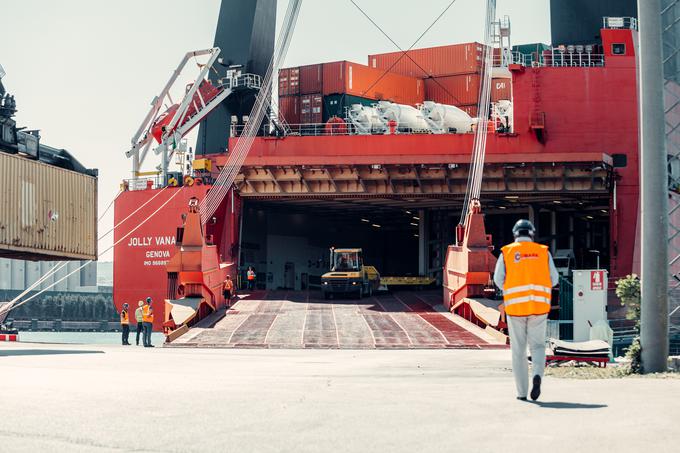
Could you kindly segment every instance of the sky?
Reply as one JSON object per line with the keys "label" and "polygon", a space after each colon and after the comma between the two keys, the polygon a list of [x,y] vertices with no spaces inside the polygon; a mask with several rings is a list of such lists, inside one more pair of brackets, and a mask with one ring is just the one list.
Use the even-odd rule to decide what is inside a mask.
{"label": "sky", "polygon": [[[86,167],[99,169],[99,208],[102,213],[117,194],[121,181],[131,176],[131,162],[125,156],[132,136],[141,123],[154,96],[158,94],[186,51],[212,47],[221,0],[0,0],[0,63],[7,73],[2,83],[16,98],[19,111],[16,117],[18,125],[41,130],[42,143],[69,150]],[[399,50],[347,0],[306,0],[303,4],[284,67],[329,61],[348,60],[366,64],[368,54]],[[354,0],[401,48],[408,48],[452,0]],[[456,0],[452,7],[418,43],[415,48],[483,40],[485,2],[481,0]],[[513,44],[549,42],[549,0],[498,0],[497,16],[510,16]],[[113,225],[112,209],[100,222],[99,232],[108,231]],[[288,0],[278,0],[278,22],[283,17]],[[112,243],[110,234],[98,247],[102,251]],[[113,258],[110,252],[99,259],[108,261]],[[185,73],[183,81],[190,82],[192,73]],[[151,165],[159,163],[150,156]]]}

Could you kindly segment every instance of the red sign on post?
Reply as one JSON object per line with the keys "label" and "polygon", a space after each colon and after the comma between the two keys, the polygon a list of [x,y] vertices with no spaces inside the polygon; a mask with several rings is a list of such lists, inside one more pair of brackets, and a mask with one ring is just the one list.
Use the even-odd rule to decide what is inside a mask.
{"label": "red sign on post", "polygon": [[591,291],[597,291],[604,290],[604,271],[600,270],[591,271]]}

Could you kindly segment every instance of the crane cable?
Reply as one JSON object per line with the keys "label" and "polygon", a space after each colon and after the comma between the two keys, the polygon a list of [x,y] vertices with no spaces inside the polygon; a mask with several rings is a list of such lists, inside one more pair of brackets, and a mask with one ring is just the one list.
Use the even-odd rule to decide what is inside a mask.
{"label": "crane cable", "polygon": [[212,187],[200,204],[201,218],[203,225],[212,217],[228,194],[251,148],[266,112],[271,105],[272,79],[284,60],[289,47],[302,2],[302,0],[290,0],[282,25],[274,52],[253,107],[244,128],[228,158],[226,163],[221,170]]}
{"label": "crane cable", "polygon": [[487,0],[484,35],[484,48],[485,56],[484,61],[482,83],[480,88],[478,104],[479,118],[476,129],[467,185],[460,221],[460,225],[465,225],[469,209],[469,205],[472,200],[479,200],[481,193],[488,130],[490,103],[490,96],[492,80],[493,58],[492,38],[494,33],[496,10],[496,0]]}
{"label": "crane cable", "polygon": [[[16,304],[8,304],[0,308],[0,316],[9,311],[13,310],[30,301],[51,288],[69,277],[94,261],[95,260],[89,260],[45,288],[32,295],[28,298]],[[138,224],[126,234],[120,238],[100,254],[103,255],[112,249],[152,218],[176,197],[180,193],[184,190],[184,186],[177,190],[153,212]]]}

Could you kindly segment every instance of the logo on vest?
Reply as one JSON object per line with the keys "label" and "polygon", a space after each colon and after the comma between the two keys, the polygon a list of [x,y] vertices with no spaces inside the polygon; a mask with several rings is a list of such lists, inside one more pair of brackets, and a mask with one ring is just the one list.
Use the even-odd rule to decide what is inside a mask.
{"label": "logo on vest", "polygon": [[516,252],[514,255],[514,261],[515,263],[519,263],[522,259],[536,259],[538,258],[538,254],[534,253],[527,253],[521,254],[520,252]]}

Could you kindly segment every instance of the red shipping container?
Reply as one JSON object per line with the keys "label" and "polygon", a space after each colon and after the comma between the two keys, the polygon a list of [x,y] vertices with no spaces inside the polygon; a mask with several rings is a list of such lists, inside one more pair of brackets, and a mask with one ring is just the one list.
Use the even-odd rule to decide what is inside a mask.
{"label": "red shipping container", "polygon": [[511,87],[512,79],[508,78],[492,78],[491,97],[491,101],[496,102],[502,100],[511,100]]}
{"label": "red shipping container", "polygon": [[303,95],[310,94],[321,93],[323,90],[323,64],[316,64],[314,65],[301,66],[299,69],[299,93]]}
{"label": "red shipping container", "polygon": [[479,105],[476,104],[472,105],[462,105],[457,107],[459,108],[467,113],[473,118],[477,117],[478,113],[478,106]]}
{"label": "red shipping container", "polygon": [[369,67],[376,69],[388,70],[395,73],[411,77],[421,78],[442,76],[475,72],[479,72],[483,66],[484,54],[482,44],[474,42],[470,43],[409,50],[405,56],[402,51],[381,54],[369,55],[368,60]]}
{"label": "red shipping container", "polygon": [[396,103],[413,105],[424,102],[425,92],[423,80],[391,73],[386,73],[381,70],[373,69],[361,64],[345,61],[327,63],[323,65],[323,95],[338,94],[345,94],[378,100],[388,100]]}
{"label": "red shipping container", "polygon": [[289,124],[300,124],[300,96],[279,96],[279,119]]}
{"label": "red shipping container", "polygon": [[432,101],[453,106],[477,104],[479,95],[480,83],[481,76],[476,73],[470,74],[430,78],[424,79],[425,89],[425,100]]}
{"label": "red shipping container", "polygon": [[279,69],[279,77],[278,79],[279,83],[278,90],[278,95],[280,96],[289,95],[288,89],[289,81],[288,83],[289,73],[289,69]]}
{"label": "red shipping container", "polygon": [[309,94],[300,96],[300,124],[319,124],[323,122],[322,115],[323,95],[319,93],[315,94]]}
{"label": "red shipping container", "polygon": [[285,68],[279,70],[279,90],[278,94],[286,96],[289,95],[295,95],[299,94],[299,68]]}

